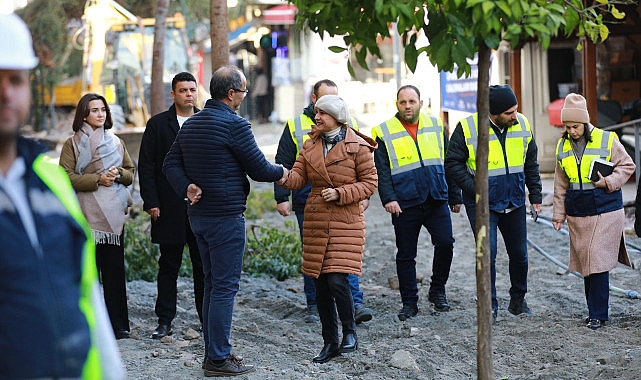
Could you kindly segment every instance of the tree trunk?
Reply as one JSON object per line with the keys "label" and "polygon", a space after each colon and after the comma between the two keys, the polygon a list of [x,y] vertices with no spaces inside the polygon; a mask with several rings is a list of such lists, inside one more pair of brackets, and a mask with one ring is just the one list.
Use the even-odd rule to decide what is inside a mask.
{"label": "tree trunk", "polygon": [[157,0],[157,8],[154,32],[153,52],[151,74],[150,105],[150,111],[151,115],[155,115],[165,110],[166,106],[164,101],[166,96],[164,86],[163,78],[164,56],[166,29],[166,22],[170,0]]}
{"label": "tree trunk", "polygon": [[210,0],[210,26],[211,48],[211,55],[212,73],[222,66],[229,64],[229,41],[228,39],[229,33],[228,12],[226,0]]}
{"label": "tree trunk", "polygon": [[489,214],[488,191],[489,111],[489,89],[490,49],[482,44],[479,50],[478,57],[477,107],[478,113],[478,142],[476,156],[475,188],[476,194],[476,270],[477,294],[477,322],[478,326],[477,339],[477,378],[481,380],[489,380],[494,379],[492,361],[491,280],[491,256],[489,242]]}

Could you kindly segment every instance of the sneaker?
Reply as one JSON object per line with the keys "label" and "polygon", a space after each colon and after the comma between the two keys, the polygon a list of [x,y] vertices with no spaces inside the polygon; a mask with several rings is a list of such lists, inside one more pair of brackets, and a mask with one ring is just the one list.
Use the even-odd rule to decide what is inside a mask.
{"label": "sneaker", "polygon": [[240,360],[232,354],[220,365],[216,365],[213,361],[208,358],[206,359],[204,367],[204,377],[235,376],[242,375],[251,372],[255,370],[254,365],[244,365],[241,360]]}
{"label": "sneaker", "polygon": [[529,316],[533,314],[529,308],[528,307],[527,303],[524,298],[512,298],[508,307],[508,310],[511,314],[516,315],[525,314]]}
{"label": "sneaker", "polygon": [[409,305],[403,305],[402,310],[399,312],[398,317],[400,321],[404,321],[408,319],[417,315],[418,311],[418,307]]}
{"label": "sneaker", "polygon": [[437,311],[442,312],[446,312],[450,310],[450,306],[447,300],[445,293],[428,293],[428,301],[434,304],[434,309]]}
{"label": "sneaker", "polygon": [[307,323],[318,323],[320,320],[318,314],[318,310],[316,305],[312,305],[314,306],[309,306],[307,309],[307,314],[303,320]]}
{"label": "sneaker", "polygon": [[494,326],[497,322],[497,320],[498,310],[493,310],[492,313],[492,323]]}
{"label": "sneaker", "polygon": [[355,304],[354,307],[354,311],[355,321],[357,324],[363,322],[370,321],[372,318],[372,310],[366,307],[365,308],[363,304]]}

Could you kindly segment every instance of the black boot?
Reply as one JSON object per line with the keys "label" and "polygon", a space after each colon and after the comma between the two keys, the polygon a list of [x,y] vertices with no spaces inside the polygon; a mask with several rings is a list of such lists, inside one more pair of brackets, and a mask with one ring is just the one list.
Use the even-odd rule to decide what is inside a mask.
{"label": "black boot", "polygon": [[330,344],[325,344],[319,355],[313,358],[313,362],[318,363],[325,363],[329,361],[336,356],[340,355],[340,349],[337,343]]}
{"label": "black boot", "polygon": [[352,352],[357,350],[358,346],[358,342],[357,338],[356,333],[346,333],[348,334],[344,334],[340,348],[340,352],[343,353]]}

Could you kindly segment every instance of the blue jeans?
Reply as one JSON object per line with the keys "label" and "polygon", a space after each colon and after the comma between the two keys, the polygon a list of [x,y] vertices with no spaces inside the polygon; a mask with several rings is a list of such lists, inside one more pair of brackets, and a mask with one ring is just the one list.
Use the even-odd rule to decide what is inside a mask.
{"label": "blue jeans", "polygon": [[243,214],[230,216],[216,217],[198,217],[190,216],[190,223],[197,240],[202,260],[204,276],[203,325],[205,348],[208,357],[212,360],[224,360],[230,356],[232,347],[230,341],[233,309],[235,296],[239,288],[245,245],[245,220]]}
{"label": "blue jeans", "polygon": [[[494,311],[498,310],[498,304],[495,285],[496,275],[496,270],[495,266],[497,253],[497,226],[502,234],[509,260],[509,271],[511,286],[509,293],[511,298],[523,298],[527,292],[528,258],[527,247],[526,208],[524,205],[511,212],[507,213],[498,213],[491,210],[489,216],[491,264],[492,308]],[[466,203],[465,207],[468,219],[475,235],[476,235],[475,220],[475,211],[476,205]]]}
{"label": "blue jeans", "polygon": [[584,277],[584,283],[585,293],[589,314],[589,318],[608,321],[609,285],[609,272],[602,272],[600,273],[595,273],[588,276]]}
{"label": "blue jeans", "polygon": [[[363,293],[360,289],[359,282],[359,276],[350,273],[347,277],[354,305],[363,305]],[[316,294],[314,278],[303,274],[304,284],[304,292],[306,297],[307,307],[316,306]],[[302,240],[304,213],[303,211],[295,212],[298,224],[301,242]]]}
{"label": "blue jeans", "polygon": [[403,305],[407,305],[416,307],[418,302],[418,289],[416,281],[416,266],[417,246],[421,228],[425,227],[429,233],[434,247],[430,293],[445,293],[445,285],[448,279],[453,255],[453,246],[454,242],[450,212],[447,201],[430,200],[421,205],[405,209],[398,217],[392,214],[392,223],[394,227],[397,248],[396,261],[396,266],[399,283],[399,288]]}

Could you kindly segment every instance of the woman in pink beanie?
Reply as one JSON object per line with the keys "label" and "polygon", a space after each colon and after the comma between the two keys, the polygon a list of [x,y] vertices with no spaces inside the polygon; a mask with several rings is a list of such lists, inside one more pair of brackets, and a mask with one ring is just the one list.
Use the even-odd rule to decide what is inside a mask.
{"label": "woman in pink beanie", "polygon": [[[569,270],[581,273],[584,278],[584,288],[589,313],[585,322],[590,329],[597,329],[605,325],[608,318],[609,280],[609,271],[617,266],[618,262],[630,266],[623,235],[625,220],[621,190],[635,169],[635,165],[614,133],[595,128],[590,122],[585,97],[571,92],[566,98],[560,115],[565,127],[565,132],[558,142],[556,152],[557,161],[555,171],[553,224],[555,229],[559,230],[563,222],[567,220],[570,237],[570,249]],[[591,179],[590,170],[592,162],[601,159],[613,164],[612,173],[604,177],[600,171]]]}

